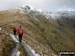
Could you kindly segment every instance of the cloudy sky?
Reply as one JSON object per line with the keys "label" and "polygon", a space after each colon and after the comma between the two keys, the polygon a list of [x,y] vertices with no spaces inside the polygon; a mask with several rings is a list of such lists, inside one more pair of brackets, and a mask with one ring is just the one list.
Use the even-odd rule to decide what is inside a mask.
{"label": "cloudy sky", "polygon": [[5,10],[15,8],[19,6],[21,6],[25,4],[27,4],[31,5],[36,8],[43,9],[49,9],[47,10],[52,9],[52,10],[59,9],[75,9],[75,5],[74,7],[75,3],[75,0],[0,0],[0,11],[3,10]]}

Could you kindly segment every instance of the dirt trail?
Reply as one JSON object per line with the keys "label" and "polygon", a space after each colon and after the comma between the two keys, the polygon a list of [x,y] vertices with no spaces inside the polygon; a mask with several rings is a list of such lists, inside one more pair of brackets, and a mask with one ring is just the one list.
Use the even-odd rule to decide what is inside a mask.
{"label": "dirt trail", "polygon": [[[35,52],[30,46],[25,43],[25,41],[21,41],[23,42],[21,43],[23,47],[27,54],[27,56],[40,56],[40,55],[35,53]],[[16,55],[16,53],[17,53],[20,46],[19,47],[19,42],[15,37],[13,34],[9,34],[10,38],[14,41],[16,45],[14,49],[12,49],[12,51],[11,56]]]}
{"label": "dirt trail", "polygon": [[18,44],[21,44],[22,45],[24,49],[27,54],[27,56],[41,56],[38,54],[36,54],[34,50],[28,45],[27,45],[25,41],[22,41],[22,43],[19,43],[18,38],[17,40],[18,36],[14,36],[14,35],[4,30],[3,27],[0,27],[0,32],[1,30],[4,31],[5,34],[11,36],[9,37],[13,40],[14,44],[11,46],[15,46],[11,49],[10,55],[8,56],[20,56],[20,52],[19,49],[20,45]]}

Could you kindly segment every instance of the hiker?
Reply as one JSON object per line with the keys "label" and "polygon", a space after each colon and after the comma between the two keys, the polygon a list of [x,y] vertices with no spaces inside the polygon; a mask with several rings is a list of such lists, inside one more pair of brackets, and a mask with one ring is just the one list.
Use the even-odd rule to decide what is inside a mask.
{"label": "hiker", "polygon": [[13,28],[13,32],[15,36],[16,34],[16,28]]}
{"label": "hiker", "polygon": [[22,40],[23,33],[23,29],[21,27],[21,25],[20,25],[17,31],[17,33],[19,37],[19,42],[23,41]]}

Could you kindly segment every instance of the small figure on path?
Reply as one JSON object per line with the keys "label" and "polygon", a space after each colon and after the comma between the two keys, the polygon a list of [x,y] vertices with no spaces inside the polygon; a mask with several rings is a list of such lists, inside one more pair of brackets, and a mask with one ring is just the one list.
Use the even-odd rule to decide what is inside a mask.
{"label": "small figure on path", "polygon": [[17,33],[19,37],[19,41],[21,44],[23,34],[23,30],[21,26],[22,25],[20,25],[17,31]]}
{"label": "small figure on path", "polygon": [[13,31],[14,35],[16,35],[16,28],[14,26]]}

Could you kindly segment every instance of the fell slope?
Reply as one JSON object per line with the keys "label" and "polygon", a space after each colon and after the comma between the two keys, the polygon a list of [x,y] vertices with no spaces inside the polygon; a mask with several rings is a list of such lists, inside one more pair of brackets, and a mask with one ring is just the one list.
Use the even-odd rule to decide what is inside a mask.
{"label": "fell slope", "polygon": [[[22,14],[15,11],[2,11],[2,12],[0,12],[0,26],[3,27],[4,30],[10,32],[10,33],[14,33],[12,32],[14,27],[16,27],[18,29],[19,25],[22,25],[23,30],[24,29],[24,35],[23,35],[23,40],[25,40],[27,44],[29,44],[36,51],[36,53],[39,53],[40,55],[48,55],[48,56],[51,55],[54,52],[48,47],[48,45],[45,45],[43,44],[44,43],[44,38],[42,38],[42,36],[39,33],[42,33],[39,28],[39,29],[36,26],[34,23],[38,23],[35,19],[33,19],[34,18],[27,14]],[[39,30],[39,32],[36,32],[37,31]],[[34,30],[32,30],[34,28]],[[33,22],[33,21],[35,21]],[[43,42],[41,43],[41,42]],[[24,56],[24,55],[22,54]],[[3,22],[2,21],[3,21]],[[35,31],[35,32],[34,31]],[[38,34],[37,33],[38,33]],[[42,47],[42,48],[41,47]]]}
{"label": "fell slope", "polygon": [[51,56],[51,55],[56,53],[57,55],[59,51],[75,51],[75,42],[74,38],[75,40],[75,34],[74,36],[75,32],[75,22],[74,24],[75,20],[74,22],[75,19],[70,19],[70,20],[66,18],[61,17],[61,18],[56,20],[50,19],[45,19],[47,18],[43,15],[39,14],[35,15],[35,18],[31,13],[27,14],[29,13],[23,13],[23,14],[15,10],[11,11],[13,10],[9,11],[11,10],[7,11],[4,11],[0,12],[0,26],[4,27],[5,30],[11,33],[13,33],[12,31],[15,26],[18,30],[19,24],[23,25],[22,26],[22,27],[24,30],[23,40],[27,42],[26,43],[30,45],[36,52],[37,53],[38,53],[42,56],[42,55]]}

